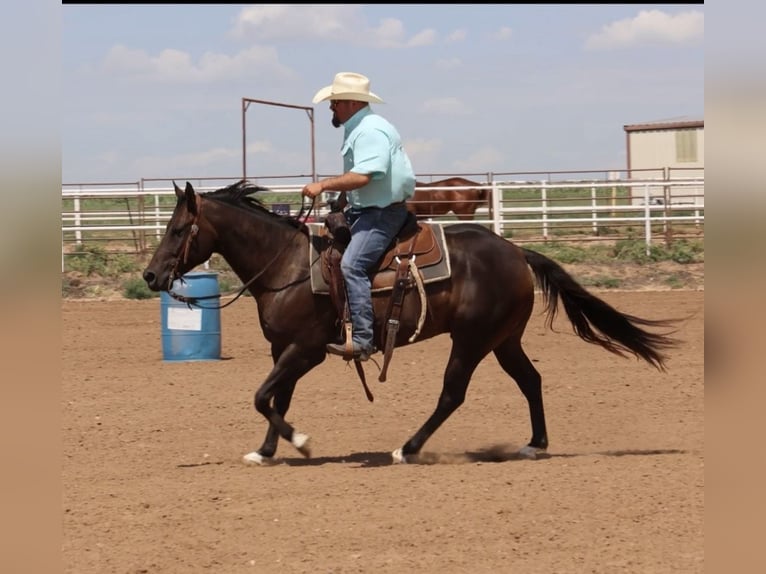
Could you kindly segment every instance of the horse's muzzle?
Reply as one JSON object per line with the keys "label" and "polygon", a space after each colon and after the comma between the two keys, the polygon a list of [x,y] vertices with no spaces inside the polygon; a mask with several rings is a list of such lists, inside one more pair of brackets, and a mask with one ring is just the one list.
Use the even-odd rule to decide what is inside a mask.
{"label": "horse's muzzle", "polygon": [[148,287],[153,291],[161,291],[162,287],[156,275],[153,271],[147,269],[143,272],[142,276]]}

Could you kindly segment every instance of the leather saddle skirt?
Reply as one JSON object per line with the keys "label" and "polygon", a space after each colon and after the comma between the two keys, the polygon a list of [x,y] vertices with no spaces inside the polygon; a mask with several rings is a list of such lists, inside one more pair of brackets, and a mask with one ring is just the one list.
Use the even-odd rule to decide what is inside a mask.
{"label": "leather saddle skirt", "polygon": [[[421,274],[424,284],[443,280],[450,277],[451,271],[448,252],[442,224],[435,223],[411,222],[404,227],[381,258],[372,277],[372,292],[392,290],[400,260],[404,257],[411,257]],[[308,227],[311,235],[310,240],[311,281],[313,293],[329,294],[327,267],[325,260],[330,244],[330,237],[324,224],[310,223]]]}

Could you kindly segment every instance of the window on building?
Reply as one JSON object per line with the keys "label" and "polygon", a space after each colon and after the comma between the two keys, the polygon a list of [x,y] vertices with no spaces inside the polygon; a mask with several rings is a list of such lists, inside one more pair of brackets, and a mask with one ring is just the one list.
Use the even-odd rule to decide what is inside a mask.
{"label": "window on building", "polygon": [[697,149],[697,129],[687,129],[685,130],[679,130],[675,132],[676,154],[676,160],[678,163],[689,162],[697,162],[698,158]]}

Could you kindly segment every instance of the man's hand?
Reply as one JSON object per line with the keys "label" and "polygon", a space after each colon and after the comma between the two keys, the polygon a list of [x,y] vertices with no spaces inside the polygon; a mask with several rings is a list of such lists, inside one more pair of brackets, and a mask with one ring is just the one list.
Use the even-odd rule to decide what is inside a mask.
{"label": "man's hand", "polygon": [[322,184],[318,182],[313,182],[304,186],[301,192],[303,196],[313,199],[318,195],[323,192]]}
{"label": "man's hand", "polygon": [[302,190],[302,195],[313,199],[318,195],[324,191],[334,191],[345,192],[351,190],[359,189],[368,184],[372,180],[372,175],[352,172],[347,172],[339,176],[325,179],[321,182],[313,182],[306,185]]}

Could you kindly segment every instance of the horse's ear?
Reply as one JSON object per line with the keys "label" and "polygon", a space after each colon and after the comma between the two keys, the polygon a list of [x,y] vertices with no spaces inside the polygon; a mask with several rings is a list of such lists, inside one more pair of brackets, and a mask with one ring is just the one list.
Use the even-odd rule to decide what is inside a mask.
{"label": "horse's ear", "polygon": [[191,184],[187,180],[185,190],[185,195],[187,203],[187,208],[192,215],[197,215],[197,204],[196,202],[197,198],[194,190]]}
{"label": "horse's ear", "polygon": [[180,199],[183,197],[183,191],[179,188],[175,182],[176,181],[173,181],[173,185],[176,196]]}

